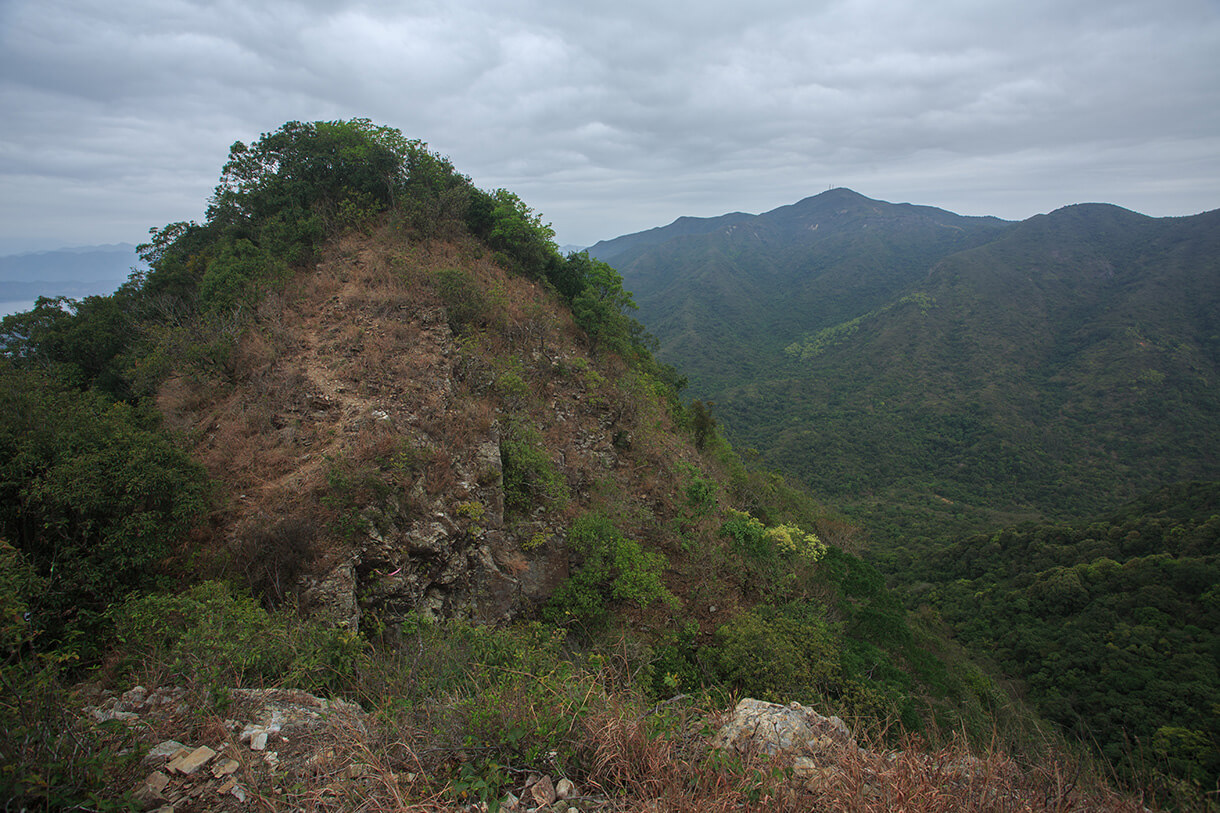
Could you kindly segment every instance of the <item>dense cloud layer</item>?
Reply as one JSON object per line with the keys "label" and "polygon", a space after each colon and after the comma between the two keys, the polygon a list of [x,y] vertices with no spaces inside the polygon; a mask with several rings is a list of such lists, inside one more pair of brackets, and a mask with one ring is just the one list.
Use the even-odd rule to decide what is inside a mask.
{"label": "dense cloud layer", "polygon": [[1220,7],[1212,0],[979,3],[968,0],[797,2],[630,2],[579,4],[551,0],[509,4],[480,0],[406,3],[200,0],[4,0],[0,10],[0,252],[55,243],[138,241],[150,226],[199,217],[232,141],[253,139],[287,121],[367,117],[429,142],[483,187],[508,186],[555,224],[560,241],[583,244],[668,222],[680,215],[766,210],[837,185],[874,197],[941,206],[961,213],[1020,218],[1071,203],[1101,199],[1154,215],[1188,214],[1220,206]]}

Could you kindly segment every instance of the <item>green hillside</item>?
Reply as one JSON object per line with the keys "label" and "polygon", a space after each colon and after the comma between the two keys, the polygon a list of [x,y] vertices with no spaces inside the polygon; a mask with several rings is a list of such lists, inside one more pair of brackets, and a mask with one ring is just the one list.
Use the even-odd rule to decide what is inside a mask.
{"label": "green hillside", "polygon": [[638,317],[660,341],[660,357],[677,361],[698,395],[716,398],[726,388],[763,377],[773,370],[783,348],[803,332],[829,327],[877,308],[923,278],[929,265],[948,254],[983,243],[1007,226],[994,218],[966,218],[939,209],[876,202],[845,189],[837,189],[758,216],[735,214],[700,220],[685,217],[666,227],[599,243],[588,252],[616,267],[640,306]]}
{"label": "green hillside", "polygon": [[756,222],[818,222],[817,262],[808,233],[757,230],[747,236],[738,222],[716,232],[643,247],[638,254],[606,252],[638,296],[641,318],[660,341],[660,356],[690,372],[694,393],[711,400],[734,442],[757,449],[764,464],[791,472],[820,494],[858,514],[890,550],[876,553],[896,568],[913,538],[1041,516],[1079,516],[1173,481],[1220,476],[1215,429],[1220,423],[1220,213],[1158,220],[1106,205],[1077,205],[1016,224],[961,218],[934,210],[872,202],[843,189],[758,217]]}
{"label": "green hillside", "polygon": [[1220,777],[1220,576],[1220,484],[1193,483],[1168,487],[1097,520],[1072,524],[1030,524],[965,538],[925,557],[907,573],[917,586],[910,588],[911,599],[935,607],[962,641],[1022,681],[1028,697],[1045,716],[1099,748],[1120,771],[1159,770],[1204,788],[1214,788]]}

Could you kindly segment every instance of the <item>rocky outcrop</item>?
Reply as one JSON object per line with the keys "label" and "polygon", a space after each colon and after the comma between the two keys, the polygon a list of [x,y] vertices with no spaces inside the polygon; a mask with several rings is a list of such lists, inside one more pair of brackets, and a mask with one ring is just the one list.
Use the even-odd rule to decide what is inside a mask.
{"label": "rocky outcrop", "polygon": [[784,705],[746,698],[740,701],[713,740],[713,748],[732,749],[742,753],[792,757],[800,766],[815,767],[835,764],[845,753],[856,753],[859,748],[845,723],[839,718],[822,716],[813,709],[795,702]]}
{"label": "rocky outcrop", "polygon": [[794,785],[818,795],[836,785],[854,788],[851,792],[878,803],[896,792],[895,788],[907,786],[934,787],[949,797],[964,788],[995,782],[997,787],[984,789],[998,800],[1005,784],[1019,781],[1019,771],[1009,762],[986,763],[961,750],[943,750],[934,754],[919,751],[871,750],[860,747],[844,721],[835,716],[825,717],[812,708],[795,702],[784,705],[746,698],[740,701],[711,740],[712,747],[748,756],[775,759],[790,765]]}
{"label": "rocky outcrop", "polygon": [[[359,706],[339,700],[327,700],[302,691],[273,689],[232,689],[228,691],[231,717],[211,730],[206,742],[191,742],[181,733],[178,739],[154,739],[143,755],[143,767],[149,772],[129,791],[145,810],[206,811],[242,809],[250,797],[274,793],[276,785],[284,776],[312,776],[328,762],[351,761],[335,756],[334,743],[366,736],[368,732],[365,713]],[[150,692],[138,685],[124,693],[101,698],[99,704],[84,709],[89,718],[97,722],[120,721],[145,738],[180,725],[184,732],[192,727],[186,689],[162,687]]]}

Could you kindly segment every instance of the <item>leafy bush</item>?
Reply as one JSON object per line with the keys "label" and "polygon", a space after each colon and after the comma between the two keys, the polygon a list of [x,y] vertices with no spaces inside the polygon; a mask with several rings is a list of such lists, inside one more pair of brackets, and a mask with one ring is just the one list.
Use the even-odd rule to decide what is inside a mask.
{"label": "leafy bush", "polygon": [[568,537],[569,546],[584,559],[581,565],[553,594],[547,608],[547,616],[557,622],[570,618],[596,625],[606,620],[611,602],[632,603],[643,607],[657,600],[676,607],[678,601],[664,586],[662,576],[667,563],[663,554],[644,550],[638,542],[625,538],[605,515],[598,513],[584,514],[576,520]]}
{"label": "leafy bush", "polygon": [[236,593],[224,582],[206,582],[177,595],[153,594],[130,599],[108,612],[128,666],[134,667],[144,662],[160,664],[173,679],[220,687],[272,684],[296,687],[308,691],[335,690],[350,685],[357,666],[365,656],[365,644],[353,631],[302,622],[290,611],[267,612],[251,596]]}
{"label": "leafy bush", "polygon": [[239,306],[251,307],[268,284],[285,277],[288,269],[281,256],[255,244],[246,238],[221,241],[215,256],[208,262],[206,270],[199,284],[199,300],[203,308],[210,311],[230,311]]}
{"label": "leafy bush", "polygon": [[488,308],[486,297],[468,273],[462,269],[450,268],[437,271],[435,275],[436,288],[445,306],[450,327],[454,333],[460,333],[465,326],[476,325],[485,318]]}
{"label": "leafy bush", "polygon": [[156,585],[163,561],[205,507],[205,481],[201,468],[159,433],[149,428],[147,414],[127,404],[113,404],[97,394],[69,389],[0,361],[0,531],[11,540],[45,583],[45,591],[31,602],[36,626],[55,638],[69,629],[89,630],[101,610],[131,591]]}
{"label": "leafy bush", "polygon": [[330,220],[335,217],[344,201],[355,201],[365,208],[389,206],[395,192],[406,182],[404,166],[407,153],[422,146],[417,142],[408,142],[396,129],[376,126],[364,118],[347,121],[323,122],[289,122],[249,146],[239,141],[233,145],[208,211],[208,220],[237,230],[261,224],[279,215],[292,215],[298,221],[315,212]]}
{"label": "leafy bush", "polygon": [[498,252],[498,256],[510,270],[523,276],[537,279],[545,277],[550,266],[559,263],[559,257],[553,241],[554,231],[515,194],[505,189],[498,189],[489,194],[492,201],[490,217],[490,229],[486,236],[488,244]]}
{"label": "leafy bush", "polygon": [[742,556],[761,562],[772,562],[778,558],[791,559],[797,558],[812,562],[819,560],[826,553],[826,548],[815,534],[806,532],[791,524],[768,527],[749,513],[727,509],[728,520],[721,526],[721,532],[730,539],[733,549]]}
{"label": "leafy bush", "polygon": [[721,680],[750,696],[777,702],[796,700],[807,703],[826,698],[841,687],[840,652],[837,634],[822,616],[815,613],[791,614],[763,606],[740,615],[718,629],[716,635],[718,673]]}
{"label": "leafy bush", "polygon": [[512,421],[505,427],[500,441],[505,505],[505,510],[508,515],[525,516],[537,505],[563,503],[568,497],[566,484],[548,455],[537,431],[521,421]]}
{"label": "leafy bush", "polygon": [[588,260],[586,254],[587,266],[582,270],[583,280],[579,293],[572,299],[572,313],[577,323],[588,335],[595,351],[600,347],[626,356],[630,350],[643,351],[643,328],[626,313],[637,308],[631,294],[623,289],[621,275],[606,263],[596,260]]}
{"label": "leafy bush", "polygon": [[690,480],[685,489],[686,507],[690,509],[692,518],[701,518],[709,515],[716,505],[716,487],[715,482],[704,478],[695,473],[692,467]]}
{"label": "leafy bush", "polygon": [[687,622],[677,631],[663,637],[654,647],[649,673],[651,677],[649,688],[654,698],[670,698],[678,692],[688,692],[703,688],[713,683],[712,677],[704,667],[701,648],[698,641],[699,626],[694,622]]}

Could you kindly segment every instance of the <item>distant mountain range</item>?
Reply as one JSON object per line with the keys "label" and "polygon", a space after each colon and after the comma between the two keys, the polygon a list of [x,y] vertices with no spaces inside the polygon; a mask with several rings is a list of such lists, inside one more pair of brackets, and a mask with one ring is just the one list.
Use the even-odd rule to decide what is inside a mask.
{"label": "distant mountain range", "polygon": [[1023,518],[1076,516],[1113,505],[1171,480],[1220,477],[1220,210],[1184,218],[1151,218],[1103,203],[1072,206],[1020,222],[960,216],[939,209],[873,200],[838,188],[758,216],[736,213],[708,219],[681,218],[668,226],[599,243],[589,253],[617,267],[640,306],[639,318],[661,342],[661,356],[690,376],[692,395],[710,399],[737,444],[756,448],[765,463],[798,475],[819,493],[860,512],[877,535],[890,540]]}
{"label": "distant mountain range", "polygon": [[87,246],[0,256],[0,303],[28,303],[28,308],[38,296],[66,296],[74,298],[111,293],[129,277],[132,268],[144,266],[136,253],[136,247],[130,244],[120,243],[111,245]]}

